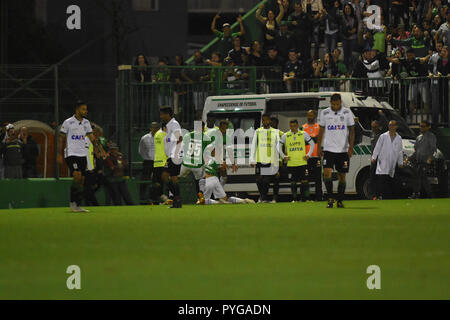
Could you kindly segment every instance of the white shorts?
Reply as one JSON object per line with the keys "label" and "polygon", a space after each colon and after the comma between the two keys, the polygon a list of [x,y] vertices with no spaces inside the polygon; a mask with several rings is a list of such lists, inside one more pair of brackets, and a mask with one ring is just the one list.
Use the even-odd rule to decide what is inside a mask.
{"label": "white shorts", "polygon": [[204,167],[203,166],[199,168],[192,168],[181,165],[180,174],[179,176],[182,177],[187,177],[189,174],[189,172],[192,172],[193,175],[196,180],[199,180],[205,177]]}
{"label": "white shorts", "polygon": [[205,200],[206,200],[210,199],[212,194],[214,194],[215,199],[218,200],[223,198],[227,196],[219,180],[216,176],[212,176],[214,177],[209,177],[205,179],[205,189],[204,196]]}

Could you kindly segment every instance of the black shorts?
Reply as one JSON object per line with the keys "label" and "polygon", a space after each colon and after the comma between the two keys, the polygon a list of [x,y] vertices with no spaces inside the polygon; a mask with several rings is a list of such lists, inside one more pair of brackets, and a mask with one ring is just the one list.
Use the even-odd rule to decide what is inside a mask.
{"label": "black shorts", "polygon": [[65,158],[66,163],[70,171],[70,176],[73,176],[74,171],[80,171],[84,177],[86,171],[87,165],[87,161],[86,157],[68,156],[70,157]]}
{"label": "black shorts", "polygon": [[348,173],[349,171],[350,161],[347,153],[346,152],[342,153],[334,153],[332,152],[324,151],[323,162],[323,168],[331,168],[331,169],[335,168],[335,170],[339,173]]}
{"label": "black shorts", "polygon": [[181,164],[178,165],[174,163],[173,162],[171,158],[170,157],[167,161],[167,165],[168,171],[171,177],[175,176],[179,176],[181,167]]}
{"label": "black shorts", "polygon": [[290,181],[293,181],[298,182],[302,180],[306,180],[306,171],[307,165],[302,165],[304,166],[287,167],[287,170],[289,175],[288,177]]}

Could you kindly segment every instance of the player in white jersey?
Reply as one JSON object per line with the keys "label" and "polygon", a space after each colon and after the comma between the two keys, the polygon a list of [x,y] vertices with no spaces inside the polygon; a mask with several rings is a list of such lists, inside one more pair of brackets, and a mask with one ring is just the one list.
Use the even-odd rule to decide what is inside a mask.
{"label": "player in white jersey", "polygon": [[76,106],[74,115],[64,121],[61,127],[59,137],[59,151],[57,157],[58,164],[62,165],[64,157],[73,178],[73,182],[70,191],[70,207],[73,212],[89,212],[80,207],[83,197],[84,178],[87,165],[87,158],[89,151],[88,145],[85,138],[89,138],[94,144],[94,149],[100,150],[101,157],[105,158],[106,154],[98,141],[93,134],[89,120],[85,118],[88,112],[86,103],[79,101]]}
{"label": "player in white jersey", "polygon": [[341,95],[337,94],[333,94],[330,100],[331,106],[321,112],[319,123],[320,127],[318,137],[318,153],[319,157],[323,157],[323,168],[324,181],[328,195],[328,203],[327,208],[332,208],[334,203],[333,192],[332,175],[333,167],[338,173],[338,185],[337,208],[344,208],[342,201],[344,196],[346,185],[346,173],[348,173],[350,164],[350,159],[353,154],[354,138],[355,133],[354,128],[354,116],[349,108],[342,107]]}
{"label": "player in white jersey", "polygon": [[165,123],[167,130],[167,134],[165,140],[165,151],[168,158],[167,162],[170,179],[168,185],[169,189],[175,197],[171,208],[181,208],[182,206],[179,184],[178,184],[182,158],[181,156],[182,152],[182,143],[181,127],[177,120],[173,116],[173,111],[171,107],[167,106],[160,107],[160,119]]}

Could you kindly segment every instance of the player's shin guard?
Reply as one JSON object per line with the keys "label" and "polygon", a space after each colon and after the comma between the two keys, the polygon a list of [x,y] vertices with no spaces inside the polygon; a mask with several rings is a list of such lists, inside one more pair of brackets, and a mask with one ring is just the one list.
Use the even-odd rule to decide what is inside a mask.
{"label": "player's shin guard", "polygon": [[309,185],[308,181],[302,181],[301,186],[301,200],[306,202],[310,195]]}
{"label": "player's shin guard", "polygon": [[297,200],[297,183],[294,181],[292,181],[291,184],[291,190],[292,196],[292,200],[295,201]]}
{"label": "player's shin guard", "polygon": [[325,178],[324,176],[324,183],[326,188],[327,194],[328,199],[333,198],[333,187],[332,178]]}
{"label": "player's shin guard", "polygon": [[246,200],[236,197],[229,197],[228,200],[229,202],[234,203],[244,203],[245,201]]}
{"label": "player's shin guard", "polygon": [[219,204],[219,202],[215,200],[211,199],[205,199],[205,204],[209,205],[212,204]]}
{"label": "player's shin guard", "polygon": [[338,191],[337,200],[341,201],[343,200],[346,187],[346,182],[339,182],[338,185]]}

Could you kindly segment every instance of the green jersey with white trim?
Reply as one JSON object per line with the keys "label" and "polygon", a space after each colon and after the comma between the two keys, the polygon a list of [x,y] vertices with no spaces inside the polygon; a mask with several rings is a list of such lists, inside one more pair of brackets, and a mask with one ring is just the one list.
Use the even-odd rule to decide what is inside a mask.
{"label": "green jersey with white trim", "polygon": [[213,175],[219,177],[219,164],[216,160],[215,158],[212,158],[208,160],[207,164],[205,164],[205,172],[210,175]]}
{"label": "green jersey with white trim", "polygon": [[186,134],[183,138],[183,165],[190,168],[201,168],[204,164],[203,153],[207,146],[211,143],[211,139],[207,134],[203,133],[196,133],[193,131]]}

